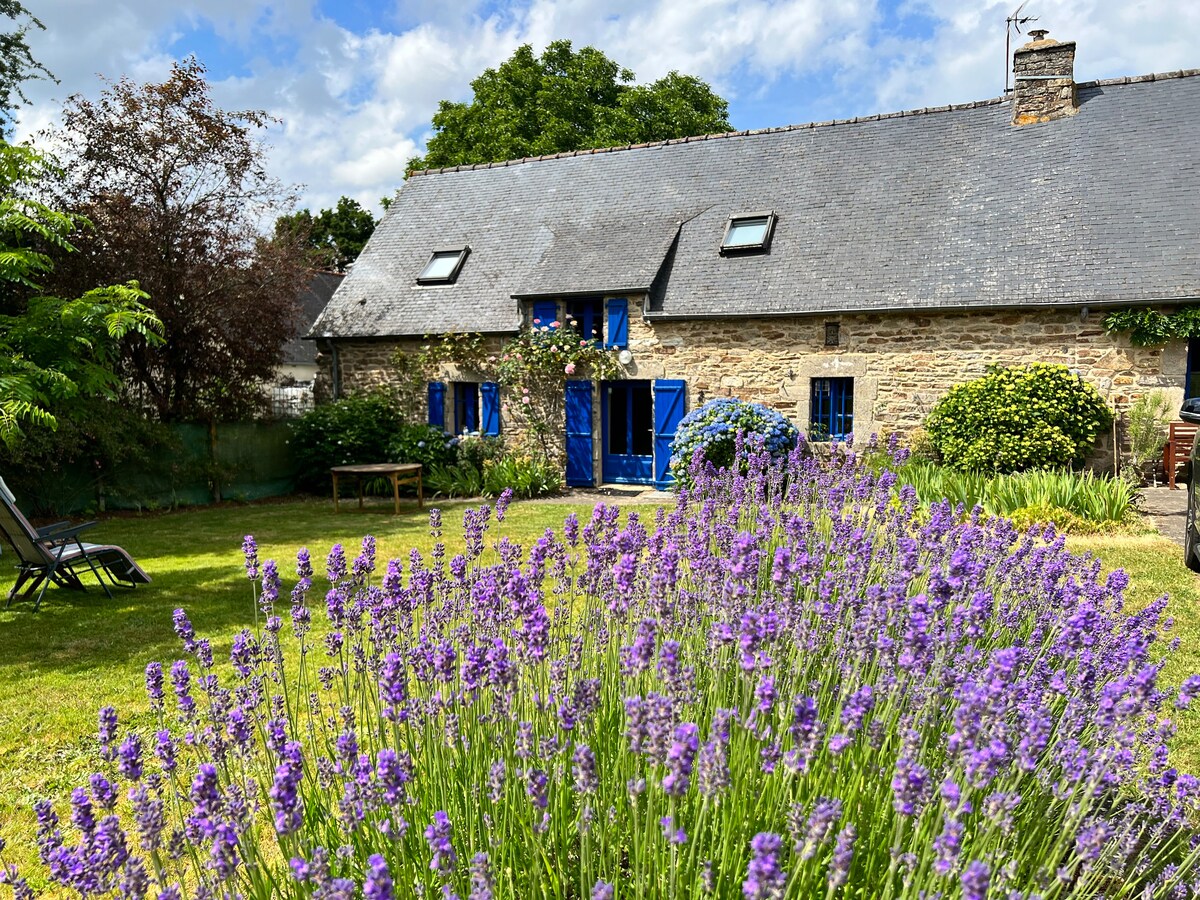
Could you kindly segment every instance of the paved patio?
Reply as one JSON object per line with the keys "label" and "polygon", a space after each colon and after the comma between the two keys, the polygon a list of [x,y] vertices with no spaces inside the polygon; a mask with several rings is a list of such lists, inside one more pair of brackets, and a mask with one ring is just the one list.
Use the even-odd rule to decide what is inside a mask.
{"label": "paved patio", "polygon": [[1139,506],[1149,522],[1154,526],[1166,537],[1183,547],[1188,491],[1182,487],[1176,490],[1163,487],[1147,487],[1142,490],[1142,500]]}

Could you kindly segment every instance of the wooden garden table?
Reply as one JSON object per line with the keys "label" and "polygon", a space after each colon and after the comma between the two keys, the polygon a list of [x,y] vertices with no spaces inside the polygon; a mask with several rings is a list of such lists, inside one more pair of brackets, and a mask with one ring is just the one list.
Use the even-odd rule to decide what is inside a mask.
{"label": "wooden garden table", "polygon": [[422,464],[375,463],[369,464],[336,466],[331,468],[335,506],[335,514],[339,509],[339,475],[350,475],[356,477],[359,508],[363,508],[363,478],[387,477],[391,482],[393,487],[395,515],[400,513],[399,485],[415,483],[417,487],[419,508],[423,508]]}

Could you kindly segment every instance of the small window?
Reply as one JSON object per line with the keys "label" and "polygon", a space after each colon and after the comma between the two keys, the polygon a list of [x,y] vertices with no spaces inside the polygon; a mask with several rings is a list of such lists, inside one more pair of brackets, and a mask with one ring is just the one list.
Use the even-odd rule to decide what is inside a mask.
{"label": "small window", "polygon": [[585,300],[571,300],[566,303],[566,317],[567,323],[575,328],[582,339],[591,341],[600,347],[603,336],[603,320],[604,302],[599,299],[587,299]]}
{"label": "small window", "polygon": [[446,284],[454,282],[469,252],[469,247],[461,246],[450,248],[440,248],[434,251],[429,262],[417,278],[418,284]]}
{"label": "small window", "polygon": [[813,378],[812,384],[809,440],[820,441],[844,438],[853,431],[853,378]]}
{"label": "small window", "polygon": [[761,212],[746,215],[732,216],[728,222],[721,248],[722,254],[764,251],[768,248],[775,219],[774,212]]}
{"label": "small window", "polygon": [[824,338],[824,343],[826,347],[835,347],[840,345],[840,323],[836,322],[826,322],[824,326],[825,337]]}

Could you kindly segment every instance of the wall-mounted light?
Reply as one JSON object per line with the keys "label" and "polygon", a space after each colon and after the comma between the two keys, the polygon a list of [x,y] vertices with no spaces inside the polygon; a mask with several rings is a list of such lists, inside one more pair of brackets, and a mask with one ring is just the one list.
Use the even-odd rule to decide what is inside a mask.
{"label": "wall-mounted light", "polygon": [[1081,307],[1079,316],[1081,322],[1085,322],[1088,320],[1090,311],[1088,306]]}

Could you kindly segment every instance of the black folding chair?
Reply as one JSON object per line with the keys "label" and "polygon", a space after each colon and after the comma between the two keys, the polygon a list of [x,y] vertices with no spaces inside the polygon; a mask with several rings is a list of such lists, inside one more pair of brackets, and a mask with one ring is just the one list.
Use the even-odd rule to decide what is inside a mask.
{"label": "black folding chair", "polygon": [[83,543],[80,534],[98,523],[91,522],[74,525],[68,522],[61,522],[38,529],[33,528],[16,506],[14,496],[0,478],[0,533],[12,548],[18,560],[18,577],[7,598],[5,609],[15,600],[27,599],[37,592],[33,610],[38,609],[46,589],[51,583],[73,590],[85,591],[79,574],[90,569],[111,600],[112,594],[108,584],[123,583],[132,588],[151,580],[125,550],[118,546]]}

